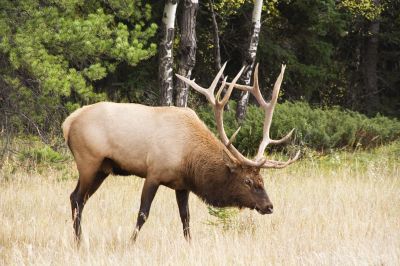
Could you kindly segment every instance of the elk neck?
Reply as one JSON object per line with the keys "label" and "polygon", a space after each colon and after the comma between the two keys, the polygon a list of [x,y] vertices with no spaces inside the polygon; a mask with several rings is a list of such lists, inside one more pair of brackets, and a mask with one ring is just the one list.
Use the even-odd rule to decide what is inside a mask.
{"label": "elk neck", "polygon": [[231,190],[232,182],[229,169],[224,162],[224,147],[222,143],[210,132],[207,134],[200,134],[203,132],[195,131],[193,138],[193,141],[184,164],[184,170],[185,182],[193,193],[194,193],[207,203],[214,206],[220,207],[236,205],[231,197],[229,191]]}

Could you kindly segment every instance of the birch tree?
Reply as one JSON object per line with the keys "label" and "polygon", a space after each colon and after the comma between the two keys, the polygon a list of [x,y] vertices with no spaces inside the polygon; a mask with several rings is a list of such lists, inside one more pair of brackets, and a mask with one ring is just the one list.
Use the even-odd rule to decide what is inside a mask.
{"label": "birch tree", "polygon": [[[255,0],[253,9],[252,18],[252,25],[249,37],[249,44],[244,56],[244,60],[243,65],[246,66],[244,71],[240,80],[241,84],[250,85],[251,78],[255,62],[256,54],[259,40],[259,36],[261,24],[260,22],[261,18],[262,7],[263,1],[261,0]],[[237,107],[236,114],[236,120],[241,121],[245,118],[247,106],[249,98],[249,92],[243,92],[240,97]]]}
{"label": "birch tree", "polygon": [[161,40],[159,46],[159,84],[161,92],[161,105],[169,106],[173,104],[173,48],[174,32],[174,28],[176,13],[176,9],[178,4],[178,0],[166,0],[163,15],[161,30]]}
{"label": "birch tree", "polygon": [[[183,13],[180,21],[181,35],[181,39],[179,51],[180,55],[179,61],[179,65],[177,73],[185,77],[190,78],[191,74],[196,62],[196,51],[197,47],[196,30],[196,20],[198,8],[199,7],[198,0],[183,0]],[[188,91],[189,88],[187,84],[180,80],[177,80],[176,88],[177,92],[176,97],[176,106],[183,107],[187,107]]]}

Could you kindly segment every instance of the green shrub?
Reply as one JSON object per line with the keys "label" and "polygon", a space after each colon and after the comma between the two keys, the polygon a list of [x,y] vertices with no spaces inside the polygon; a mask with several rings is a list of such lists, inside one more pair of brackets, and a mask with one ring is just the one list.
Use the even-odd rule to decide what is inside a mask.
{"label": "green shrub", "polygon": [[39,163],[57,163],[65,161],[66,159],[65,157],[56,151],[53,150],[50,146],[46,145],[45,146],[37,147],[30,148],[22,150],[20,154],[19,153],[19,158],[21,161],[30,160],[38,164]]}
{"label": "green shrub", "polygon": [[[341,109],[337,107],[328,109],[312,108],[306,103],[302,102],[287,102],[277,105],[271,127],[271,138],[278,138],[282,137],[293,128],[296,128],[292,140],[292,144],[307,147],[321,151],[329,151],[330,149],[345,148],[353,149],[359,147],[369,148],[395,140],[400,138],[400,123],[397,119],[392,119],[379,115],[373,118],[369,118],[359,113]],[[264,114],[262,110],[256,106],[249,105],[247,116],[237,137],[234,145],[241,151],[251,155],[255,154],[262,137]],[[239,126],[235,119],[235,103],[231,101],[230,106],[232,111],[225,113],[224,119],[225,129],[228,135],[232,135]],[[215,132],[215,121],[210,107],[199,107],[198,112],[201,119]]]}
{"label": "green shrub", "polygon": [[225,230],[230,229],[235,223],[235,218],[239,212],[239,210],[235,208],[220,208],[209,206],[208,207],[208,212],[212,217],[212,219],[207,220],[207,224],[209,225],[218,226],[222,227]]}

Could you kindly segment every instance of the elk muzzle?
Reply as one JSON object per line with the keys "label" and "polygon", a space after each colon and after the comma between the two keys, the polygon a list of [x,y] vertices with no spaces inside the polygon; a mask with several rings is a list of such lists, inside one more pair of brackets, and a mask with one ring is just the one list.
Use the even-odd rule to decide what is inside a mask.
{"label": "elk muzzle", "polygon": [[263,215],[265,214],[269,214],[273,213],[273,206],[271,202],[268,200],[266,200],[262,202],[262,204],[256,206],[255,208],[259,213]]}

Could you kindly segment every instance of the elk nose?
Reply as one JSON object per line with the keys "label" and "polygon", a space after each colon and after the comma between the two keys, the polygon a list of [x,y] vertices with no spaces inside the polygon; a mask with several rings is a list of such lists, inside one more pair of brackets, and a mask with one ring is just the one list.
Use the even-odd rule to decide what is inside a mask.
{"label": "elk nose", "polygon": [[273,213],[273,205],[269,202],[267,203],[265,203],[261,208],[257,208],[256,206],[256,209],[259,213],[264,215],[265,214],[269,214]]}
{"label": "elk nose", "polygon": [[268,204],[265,209],[265,213],[268,214],[274,213],[273,212],[273,205],[272,204]]}

